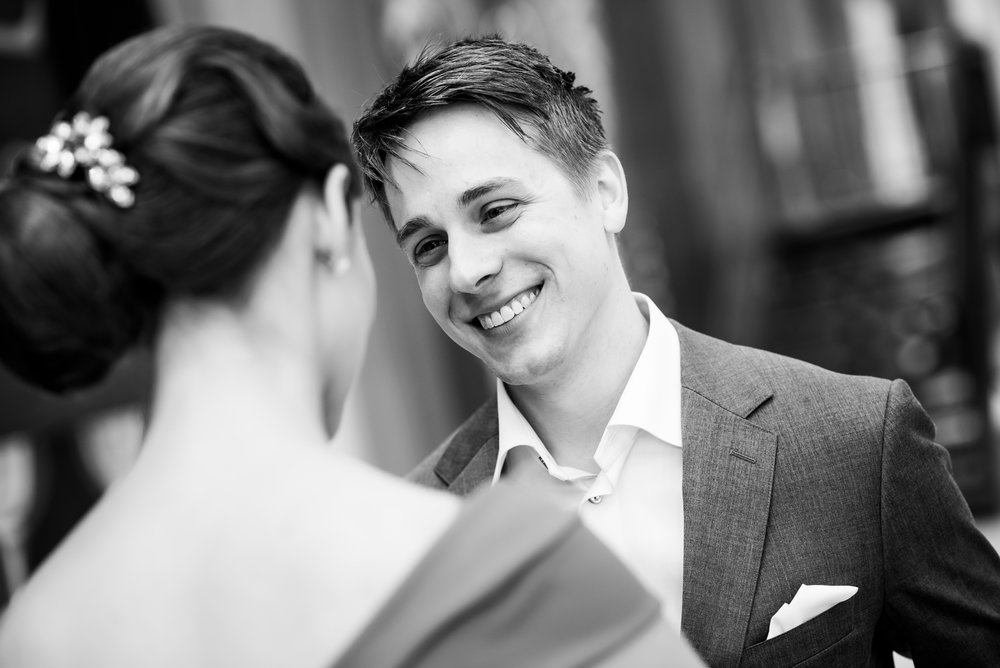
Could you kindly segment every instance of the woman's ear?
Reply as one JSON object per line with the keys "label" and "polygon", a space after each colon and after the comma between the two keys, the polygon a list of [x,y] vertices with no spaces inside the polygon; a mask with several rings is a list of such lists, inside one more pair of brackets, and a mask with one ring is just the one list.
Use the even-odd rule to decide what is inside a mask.
{"label": "woman's ear", "polygon": [[355,211],[348,201],[348,190],[351,174],[344,164],[336,164],[328,172],[323,185],[323,205],[327,215],[318,217],[316,235],[316,256],[325,265],[333,269],[334,273],[340,273],[350,266],[352,251],[352,235],[351,231],[352,217]]}
{"label": "woman's ear", "polygon": [[604,217],[604,227],[607,232],[613,234],[620,233],[625,226],[628,208],[628,195],[627,184],[623,168],[618,158],[613,152],[606,150],[597,157],[596,173],[597,197],[602,209]]}

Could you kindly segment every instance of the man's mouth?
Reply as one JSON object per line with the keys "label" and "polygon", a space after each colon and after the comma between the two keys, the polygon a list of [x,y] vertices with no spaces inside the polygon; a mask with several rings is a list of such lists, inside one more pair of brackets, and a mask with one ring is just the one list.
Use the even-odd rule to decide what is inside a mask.
{"label": "man's mouth", "polygon": [[478,316],[479,323],[484,330],[489,330],[511,321],[532,305],[540,291],[540,286],[535,286],[517,295],[508,302],[492,312]]}

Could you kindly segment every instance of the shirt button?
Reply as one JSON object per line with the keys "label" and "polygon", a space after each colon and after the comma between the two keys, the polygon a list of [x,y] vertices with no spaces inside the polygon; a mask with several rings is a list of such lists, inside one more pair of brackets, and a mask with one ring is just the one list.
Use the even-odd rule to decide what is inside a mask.
{"label": "shirt button", "polygon": [[599,495],[598,495],[588,498],[588,502],[595,505],[600,504],[603,500],[603,496]]}

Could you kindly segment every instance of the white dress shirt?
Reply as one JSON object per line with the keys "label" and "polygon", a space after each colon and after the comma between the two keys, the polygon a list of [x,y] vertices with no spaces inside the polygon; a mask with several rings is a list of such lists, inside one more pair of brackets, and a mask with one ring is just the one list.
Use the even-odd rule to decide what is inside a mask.
{"label": "white dress shirt", "polygon": [[551,490],[568,506],[577,508],[584,523],[622,559],[653,594],[660,599],[667,622],[680,631],[683,573],[683,524],[680,355],[677,331],[647,296],[634,292],[635,300],[650,324],[646,342],[594,454],[595,470],[587,471],[558,464],[510,398],[502,382],[497,381],[499,432],[499,454],[493,478],[494,484],[503,475]]}

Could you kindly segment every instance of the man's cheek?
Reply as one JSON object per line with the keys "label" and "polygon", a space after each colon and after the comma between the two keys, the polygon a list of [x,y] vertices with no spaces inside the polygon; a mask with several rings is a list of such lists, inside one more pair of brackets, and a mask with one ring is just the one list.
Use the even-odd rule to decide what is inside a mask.
{"label": "man's cheek", "polygon": [[433,289],[433,287],[422,281],[419,286],[421,291],[423,302],[427,310],[437,319],[440,311],[447,309],[447,303],[438,290]]}

